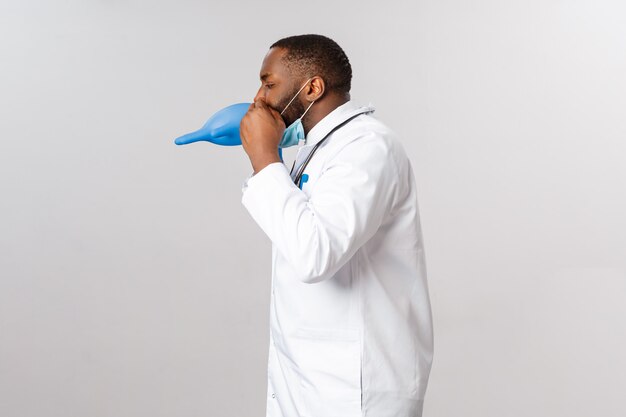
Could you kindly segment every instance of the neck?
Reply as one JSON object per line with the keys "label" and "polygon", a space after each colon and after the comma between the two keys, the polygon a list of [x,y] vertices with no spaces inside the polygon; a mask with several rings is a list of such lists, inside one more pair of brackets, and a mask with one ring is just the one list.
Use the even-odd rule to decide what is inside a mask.
{"label": "neck", "polygon": [[315,103],[306,114],[302,122],[305,135],[320,121],[326,116],[338,107],[344,104],[350,100],[350,94],[344,95],[329,95],[315,102]]}

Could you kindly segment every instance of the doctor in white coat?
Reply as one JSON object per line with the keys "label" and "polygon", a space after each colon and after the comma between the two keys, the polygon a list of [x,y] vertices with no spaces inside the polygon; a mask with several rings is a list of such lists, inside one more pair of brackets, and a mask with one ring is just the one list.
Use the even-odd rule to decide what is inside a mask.
{"label": "doctor in white coat", "polygon": [[[332,39],[319,35],[300,35],[282,39],[273,44],[263,61],[260,73],[262,84],[248,112],[240,124],[242,143],[255,172],[243,182],[242,203],[272,242],[272,267],[267,399],[267,417],[421,417],[433,355],[433,332],[424,253],[414,176],[409,159],[393,131],[374,117],[372,107],[361,107],[350,101],[351,66],[343,50]],[[291,170],[281,160],[277,151],[279,145],[303,138]]]}

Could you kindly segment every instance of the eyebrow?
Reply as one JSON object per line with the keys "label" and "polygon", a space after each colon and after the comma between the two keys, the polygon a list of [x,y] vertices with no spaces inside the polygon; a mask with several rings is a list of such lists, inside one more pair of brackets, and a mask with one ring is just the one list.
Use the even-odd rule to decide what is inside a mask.
{"label": "eyebrow", "polygon": [[265,73],[260,76],[260,78],[263,82],[264,81],[271,75],[273,74],[269,73]]}

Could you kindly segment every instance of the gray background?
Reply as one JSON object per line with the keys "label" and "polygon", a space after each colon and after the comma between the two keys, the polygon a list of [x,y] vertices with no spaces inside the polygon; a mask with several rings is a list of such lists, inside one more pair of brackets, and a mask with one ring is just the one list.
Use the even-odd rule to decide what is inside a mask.
{"label": "gray background", "polygon": [[400,134],[417,178],[435,326],[435,358],[425,404],[424,417],[556,417],[624,417],[626,326],[626,165],[626,6],[620,1],[487,0],[471,1],[352,2],[66,1],[0,2],[0,415],[9,417],[264,416],[271,244],[240,203],[242,181],[252,170],[241,147],[219,148],[205,142],[177,148],[171,141],[177,136],[200,127],[212,112],[231,103],[251,100],[256,92],[261,62],[270,44],[282,36],[314,32],[331,36],[346,50],[354,69],[353,100],[377,107],[376,115]]}

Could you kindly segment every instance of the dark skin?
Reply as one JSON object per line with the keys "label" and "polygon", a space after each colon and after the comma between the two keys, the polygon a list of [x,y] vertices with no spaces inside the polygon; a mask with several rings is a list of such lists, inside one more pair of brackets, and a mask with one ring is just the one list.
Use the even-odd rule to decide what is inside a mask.
{"label": "dark skin", "polygon": [[[349,94],[341,94],[328,90],[322,77],[317,75],[310,77],[290,69],[282,60],[287,51],[282,48],[271,48],[264,58],[260,71],[261,85],[248,111],[241,121],[240,126],[240,134],[243,147],[251,162],[255,174],[270,164],[276,162],[281,162],[278,152],[278,146],[285,128],[302,115],[313,101],[313,104],[302,120],[305,135],[321,120],[336,108],[350,100]],[[298,91],[305,83],[307,84],[289,106],[281,117],[280,113]]]}

